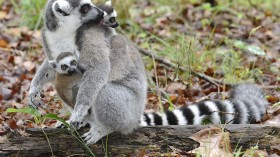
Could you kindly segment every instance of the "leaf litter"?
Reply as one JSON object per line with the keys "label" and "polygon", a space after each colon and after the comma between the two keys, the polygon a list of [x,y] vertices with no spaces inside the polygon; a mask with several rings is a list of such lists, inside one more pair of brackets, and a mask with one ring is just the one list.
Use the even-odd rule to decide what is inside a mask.
{"label": "leaf litter", "polygon": [[[280,118],[279,105],[280,93],[279,85],[280,75],[280,27],[279,16],[253,8],[248,10],[244,10],[236,8],[231,8],[221,9],[218,13],[213,16],[214,11],[203,3],[185,4],[181,7],[181,12],[173,12],[172,6],[159,6],[154,2],[148,3],[140,1],[128,10],[131,15],[130,20],[139,25],[141,31],[135,34],[129,32],[132,25],[128,23],[121,25],[122,29],[136,44],[153,50],[158,53],[165,51],[163,46],[158,42],[157,36],[163,39],[168,39],[172,38],[173,34],[184,34],[189,37],[195,37],[198,47],[197,54],[202,55],[206,49],[213,49],[214,51],[218,48],[226,53],[232,49],[236,51],[241,51],[242,64],[247,68],[257,67],[261,69],[262,75],[254,79],[265,89],[268,100],[271,104],[262,124],[280,124]],[[15,19],[19,17],[13,10],[12,6],[9,2],[5,2],[1,7],[0,16],[0,92],[0,142],[5,140],[5,133],[10,129],[21,129],[39,127],[36,123],[32,123],[33,119],[30,115],[21,113],[8,113],[4,111],[9,108],[22,108],[28,106],[28,99],[27,94],[30,83],[37,69],[44,59],[41,42],[41,36],[40,31],[29,30],[28,28],[19,26]],[[193,104],[204,99],[217,99],[226,98],[226,94],[227,88],[220,89],[216,86],[204,80],[191,76],[184,80],[184,75],[175,70],[155,62],[156,66],[151,66],[151,61],[143,57],[145,62],[150,84],[147,100],[147,110],[161,111]],[[193,135],[203,145],[197,150],[201,149],[206,144],[205,141],[209,140],[214,144],[210,153],[222,152],[226,155],[232,155],[232,151],[229,147],[229,135],[217,128],[207,129]],[[54,89],[51,85],[47,85],[44,89],[45,99],[47,106],[40,108],[41,113],[54,113],[65,119],[69,116],[63,109],[62,101],[58,98]],[[208,76],[215,77],[219,79],[223,79],[224,73],[212,66],[211,61],[206,60],[203,66],[198,69]],[[55,121],[51,120],[46,120],[43,125],[48,127],[52,127]],[[139,152],[137,156],[152,156],[153,152]],[[183,156],[179,153],[176,153],[176,148],[170,148],[174,151],[169,156]],[[212,132],[213,136],[211,139],[204,133]],[[279,152],[279,148],[275,148],[275,152]],[[161,55],[165,59],[171,59]],[[253,59],[254,66],[250,60]]]}

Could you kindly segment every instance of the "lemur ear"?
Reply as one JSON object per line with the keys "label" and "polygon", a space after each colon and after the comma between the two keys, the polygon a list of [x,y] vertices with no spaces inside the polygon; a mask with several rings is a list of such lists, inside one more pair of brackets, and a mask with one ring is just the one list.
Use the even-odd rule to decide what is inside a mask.
{"label": "lemur ear", "polygon": [[112,6],[112,4],[111,0],[108,0],[105,4],[105,5]]}
{"label": "lemur ear", "polygon": [[57,66],[55,61],[51,60],[52,61],[48,61],[50,68],[51,68],[55,69]]}
{"label": "lemur ear", "polygon": [[70,14],[71,9],[70,5],[67,1],[63,0],[57,0],[57,1],[53,3],[53,11],[59,13],[57,14],[61,14],[63,16],[69,16]]}

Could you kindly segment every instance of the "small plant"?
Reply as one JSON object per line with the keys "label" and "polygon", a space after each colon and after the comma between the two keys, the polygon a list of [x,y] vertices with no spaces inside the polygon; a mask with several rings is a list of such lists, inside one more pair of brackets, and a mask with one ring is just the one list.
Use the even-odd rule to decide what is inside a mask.
{"label": "small plant", "polygon": [[[91,157],[92,156],[95,157],[94,153],[91,150],[83,140],[82,138],[75,128],[71,127],[65,120],[59,117],[55,114],[48,113],[44,115],[41,115],[37,109],[30,107],[24,107],[26,108],[18,109],[13,108],[9,108],[5,111],[8,113],[24,113],[32,115],[36,124],[40,124],[44,123],[45,120],[49,119],[53,119],[58,121],[62,123],[66,126],[68,130],[70,130],[72,136],[74,136],[83,146],[89,153]],[[53,150],[52,149],[49,142],[47,135],[42,128],[42,130],[45,135],[47,139],[51,150]],[[107,147],[107,141],[106,143],[106,149]],[[107,152],[106,153],[107,155]]]}
{"label": "small plant", "polygon": [[24,113],[32,115],[32,117],[33,117],[36,124],[38,124],[45,123],[43,122],[47,119],[53,119],[57,120],[61,122],[66,126],[69,127],[70,125],[61,118],[54,114],[48,113],[44,115],[41,115],[38,110],[35,109],[31,107],[24,107],[26,108],[18,109],[13,108],[9,108],[5,111],[8,113]]}
{"label": "small plant", "polygon": [[2,6],[2,5],[4,1],[5,0],[0,0],[0,6]]}

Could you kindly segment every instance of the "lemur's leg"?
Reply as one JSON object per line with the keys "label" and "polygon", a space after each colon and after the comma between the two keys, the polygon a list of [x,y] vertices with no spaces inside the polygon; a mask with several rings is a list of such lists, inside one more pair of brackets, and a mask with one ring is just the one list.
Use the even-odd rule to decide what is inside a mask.
{"label": "lemur's leg", "polygon": [[36,108],[44,103],[37,98],[41,98],[42,92],[41,94],[41,90],[42,86],[49,82],[53,81],[55,76],[55,71],[50,68],[49,67],[48,61],[46,58],[44,61],[37,71],[33,79],[32,80],[29,91],[29,105],[30,105],[35,108]]}
{"label": "lemur's leg", "polygon": [[126,134],[132,132],[134,128],[138,126],[140,118],[143,113],[143,106],[138,99],[139,99],[133,90],[127,87],[123,86],[119,83],[112,83],[112,82],[105,85],[101,90],[96,101],[93,106],[93,111],[95,115],[97,121],[106,126],[110,126],[114,130],[121,133]]}

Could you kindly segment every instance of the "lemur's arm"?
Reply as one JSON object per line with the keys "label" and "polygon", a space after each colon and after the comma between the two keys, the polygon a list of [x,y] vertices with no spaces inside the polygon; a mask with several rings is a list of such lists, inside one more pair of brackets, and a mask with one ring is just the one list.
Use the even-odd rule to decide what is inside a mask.
{"label": "lemur's arm", "polygon": [[81,126],[87,115],[90,108],[94,106],[94,103],[100,91],[108,81],[109,76],[110,72],[110,65],[109,54],[105,55],[101,52],[97,58],[95,54],[95,57],[92,59],[86,59],[81,62],[88,64],[86,65],[81,65],[85,70],[81,82],[77,96],[76,103],[74,108],[74,112],[72,114],[70,118],[70,123],[78,128]]}
{"label": "lemur's arm", "polygon": [[48,59],[45,59],[44,61],[37,71],[33,79],[32,80],[29,91],[29,105],[30,105],[35,108],[43,104],[42,103],[40,100],[36,100],[36,98],[40,98],[41,96],[41,90],[42,86],[49,82],[54,81],[55,71],[50,68],[48,63]]}
{"label": "lemur's arm", "polygon": [[98,95],[100,95],[100,91],[108,82],[109,77],[110,73],[110,50],[106,42],[105,35],[105,29],[102,27],[92,26],[92,22],[88,24],[85,24],[79,28],[77,32],[76,39],[76,43],[80,52],[79,63],[78,61],[78,66],[85,70],[81,79],[74,109],[70,118],[70,124],[75,126],[78,128],[83,124],[81,123],[87,119],[88,111],[91,107],[95,108],[95,102]]}

